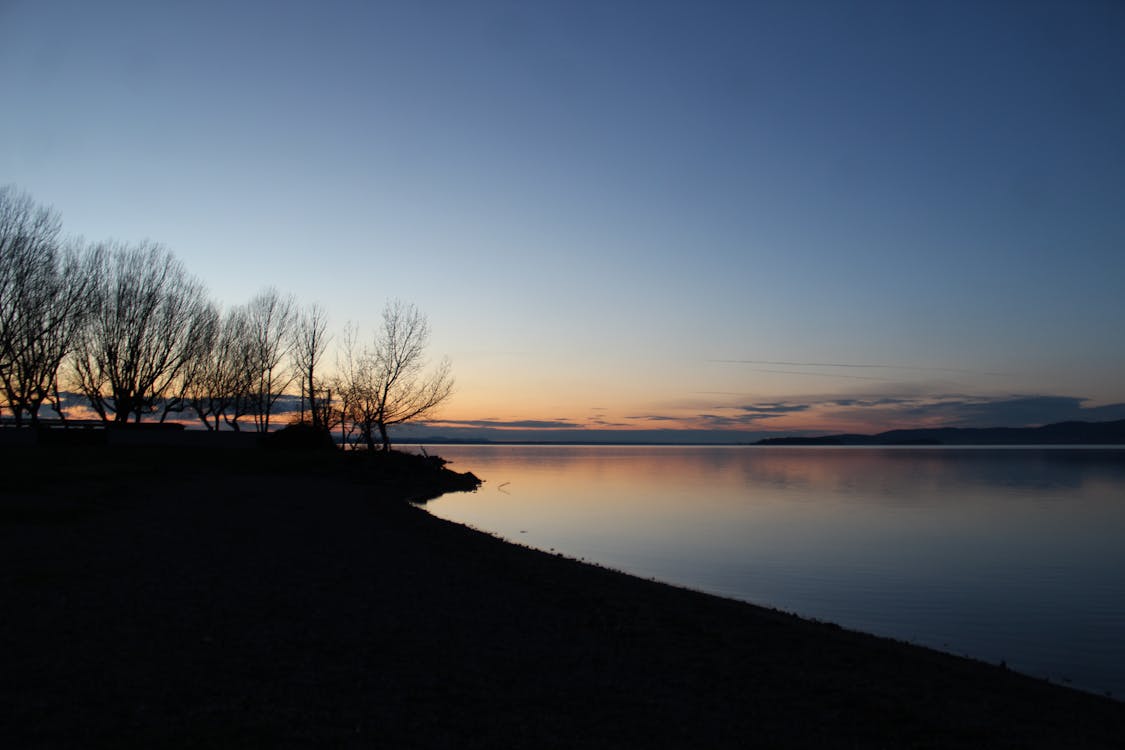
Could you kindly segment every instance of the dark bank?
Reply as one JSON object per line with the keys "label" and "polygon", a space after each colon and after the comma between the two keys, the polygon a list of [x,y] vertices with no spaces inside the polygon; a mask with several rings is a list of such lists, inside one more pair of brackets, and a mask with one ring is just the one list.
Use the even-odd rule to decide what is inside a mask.
{"label": "dark bank", "polygon": [[983,664],[625,575],[509,544],[434,517],[406,502],[475,486],[475,478],[450,472],[439,459],[397,454],[370,456],[275,444],[247,450],[153,446],[8,446],[0,460],[5,479],[0,499],[0,594],[6,604],[0,635],[5,657],[0,735],[8,746],[157,744],[167,746],[296,745],[438,747],[1060,747],[1117,747],[1125,733],[1125,705]]}

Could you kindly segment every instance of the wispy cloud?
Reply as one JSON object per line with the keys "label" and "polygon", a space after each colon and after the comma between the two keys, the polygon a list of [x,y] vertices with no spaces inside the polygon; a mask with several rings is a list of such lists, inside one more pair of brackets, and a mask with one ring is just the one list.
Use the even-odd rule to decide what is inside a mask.
{"label": "wispy cloud", "polygon": [[872,363],[811,362],[807,361],[787,361],[744,359],[713,359],[708,361],[719,363],[761,365],[793,367],[826,368],[871,369],[929,372],[941,372],[967,374],[1003,376],[1009,373],[988,372],[962,368],[894,364]]}
{"label": "wispy cloud", "polygon": [[1083,405],[1088,399],[1081,398],[1041,395],[990,399],[965,399],[942,401],[931,404],[921,404],[907,409],[907,413],[913,413],[920,416],[933,415],[941,417],[954,426],[1019,426],[1075,420],[1104,420],[1125,418],[1125,404],[1114,404],[1097,407],[1087,407]]}
{"label": "wispy cloud", "polygon": [[735,407],[749,414],[754,414],[764,416],[770,416],[805,411],[809,408],[809,404],[805,403],[792,404],[788,403],[768,403],[764,404],[756,404],[742,405]]}
{"label": "wispy cloud", "polygon": [[[876,381],[883,382],[892,382],[893,378],[888,378],[872,376],[851,375],[839,373],[814,372],[793,370],[751,367],[746,369],[751,372],[775,374],[782,374],[802,376],[810,376],[823,378],[827,377],[854,380]],[[734,362],[729,360],[710,360],[717,362]]]}
{"label": "wispy cloud", "polygon": [[797,404],[777,402],[773,403],[751,404],[712,407],[714,410],[733,411],[733,414],[719,414],[707,412],[693,414],[687,413],[678,415],[656,414],[635,415],[627,418],[631,420],[653,422],[674,422],[699,425],[709,428],[735,428],[808,410],[811,406],[807,403]]}
{"label": "wispy cloud", "polygon": [[1096,421],[1125,419],[1125,404],[1090,406],[1087,398],[1043,394],[1011,394],[989,395],[958,393],[929,393],[896,388],[894,393],[869,393],[851,396],[829,395],[792,396],[778,401],[756,401],[746,398],[747,394],[710,392],[704,395],[733,397],[725,404],[682,404],[673,411],[662,411],[631,418],[651,422],[676,422],[713,429],[736,429],[753,426],[765,429],[874,432],[898,428],[925,427],[1022,427],[1065,421]]}
{"label": "wispy cloud", "polygon": [[751,425],[769,419],[774,419],[783,415],[775,413],[745,413],[729,415],[720,415],[707,413],[698,415],[694,421],[710,428],[736,428]]}
{"label": "wispy cloud", "polygon": [[479,419],[481,420],[438,420],[428,424],[439,424],[454,427],[501,428],[537,429],[576,429],[586,426],[570,420],[537,420],[533,419],[519,420]]}
{"label": "wispy cloud", "polygon": [[1038,394],[1026,395],[980,396],[960,394],[947,394],[925,397],[840,398],[822,401],[816,412],[828,423],[848,422],[859,425],[872,424],[883,426],[1020,427],[1067,421],[1095,421],[1125,419],[1125,404],[1112,404],[1100,406],[1086,406],[1087,398]]}
{"label": "wispy cloud", "polygon": [[586,426],[588,427],[601,429],[602,428],[627,428],[631,426],[630,423],[607,420],[599,418],[591,418]]}
{"label": "wispy cloud", "polygon": [[910,403],[908,400],[896,397],[881,397],[868,399],[858,398],[850,398],[834,399],[824,402],[829,405],[847,407],[874,407]]}

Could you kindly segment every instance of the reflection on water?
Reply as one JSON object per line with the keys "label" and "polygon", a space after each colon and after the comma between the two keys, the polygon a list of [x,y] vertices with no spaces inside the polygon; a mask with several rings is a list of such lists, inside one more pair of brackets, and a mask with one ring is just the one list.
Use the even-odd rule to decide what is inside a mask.
{"label": "reflection on water", "polygon": [[1125,450],[1052,449],[441,446],[432,450],[486,480],[478,493],[449,495],[428,504],[430,512],[524,543],[628,571],[982,659],[1091,690],[1125,694]]}

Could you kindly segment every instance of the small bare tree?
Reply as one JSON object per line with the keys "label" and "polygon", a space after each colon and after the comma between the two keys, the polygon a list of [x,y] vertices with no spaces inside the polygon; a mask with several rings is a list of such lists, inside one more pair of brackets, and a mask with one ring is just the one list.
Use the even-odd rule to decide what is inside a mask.
{"label": "small bare tree", "polygon": [[292,357],[297,376],[300,382],[302,421],[306,397],[308,403],[311,423],[314,428],[321,429],[329,427],[325,418],[326,410],[320,401],[331,398],[317,374],[317,367],[327,347],[329,340],[327,333],[327,317],[325,311],[318,304],[313,304],[297,317],[293,330],[293,340],[291,344]]}
{"label": "small bare tree", "polygon": [[203,335],[198,326],[206,325],[206,316],[199,312],[207,303],[202,285],[185,271],[179,260],[161,246],[147,241],[135,246],[116,245],[99,248],[91,264],[91,313],[78,342],[73,360],[75,377],[80,389],[103,421],[128,422],[131,418],[138,422],[168,395],[195,351],[196,337]]}
{"label": "small bare tree", "polygon": [[234,430],[241,431],[239,419],[252,411],[255,398],[252,393],[254,385],[254,376],[250,362],[252,357],[246,311],[245,307],[232,307],[222,318],[215,309],[211,323],[213,331],[212,346],[197,364],[197,369],[187,396],[188,403],[209,430],[219,430],[224,421]]}
{"label": "small bare tree", "polygon": [[428,417],[451,396],[453,387],[450,362],[444,359],[428,373],[424,354],[429,341],[428,320],[413,306],[395,300],[384,307],[382,325],[370,347],[356,353],[354,329],[345,337],[343,362],[338,366],[339,378],[337,390],[343,406],[345,419],[358,429],[369,450],[375,448],[374,432],[378,432],[380,446],[385,452],[391,449],[388,427]]}
{"label": "small bare tree", "polygon": [[291,295],[283,296],[273,287],[264,290],[254,297],[246,307],[247,325],[246,334],[248,338],[250,357],[249,364],[253,379],[252,394],[254,398],[253,411],[256,430],[262,432],[268,432],[273,406],[293,380],[292,372],[281,366],[289,351],[295,319],[295,303]]}
{"label": "small bare tree", "polygon": [[354,445],[361,439],[371,451],[375,448],[375,433],[378,416],[378,389],[374,379],[374,368],[369,366],[369,352],[358,345],[358,328],[350,322],[345,326],[337,358],[334,385],[339,405],[338,414],[341,431],[341,443],[345,446]]}
{"label": "small bare tree", "polygon": [[160,422],[164,422],[173,413],[179,414],[190,408],[195,409],[191,397],[198,392],[200,384],[204,380],[221,332],[221,321],[217,308],[213,303],[205,301],[195,309],[190,329],[193,333],[185,348],[183,365],[162,398],[160,405]]}

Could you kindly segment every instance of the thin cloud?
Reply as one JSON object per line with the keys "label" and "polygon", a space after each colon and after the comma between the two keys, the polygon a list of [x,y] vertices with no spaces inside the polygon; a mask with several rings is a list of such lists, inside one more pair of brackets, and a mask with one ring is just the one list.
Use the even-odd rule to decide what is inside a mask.
{"label": "thin cloud", "polygon": [[686,424],[702,424],[709,428],[736,428],[806,410],[809,405],[775,405],[741,407],[716,407],[733,409],[739,413],[731,414],[701,413],[693,415],[687,414],[677,416],[652,414],[648,415],[634,415],[626,418],[635,421],[664,422],[674,422]]}
{"label": "thin cloud", "polygon": [[1100,406],[1084,406],[1089,399],[1077,397],[1045,395],[976,396],[960,394],[947,394],[912,399],[898,398],[838,399],[823,402],[826,421],[843,420],[856,423],[891,424],[899,426],[990,427],[1022,427],[1069,421],[1101,421],[1125,419],[1125,404],[1112,404]]}
{"label": "thin cloud", "polygon": [[1011,373],[987,372],[961,368],[938,367],[926,366],[871,363],[808,362],[740,359],[712,359],[707,361],[720,363],[762,365],[794,367],[810,367],[906,370],[924,372],[941,372],[998,376],[1005,376]]}
{"label": "thin cloud", "polygon": [[805,411],[809,408],[809,404],[769,403],[767,404],[754,404],[735,407],[745,412],[765,416],[779,415]]}
{"label": "thin cloud", "polygon": [[626,423],[607,420],[602,418],[594,417],[589,420],[589,424],[587,426],[603,428],[609,427],[616,428],[625,428],[631,426]]}
{"label": "thin cloud", "polygon": [[905,404],[912,403],[903,398],[884,397],[883,398],[865,399],[854,399],[850,398],[829,400],[823,403],[836,406],[849,407],[855,406],[860,407],[872,407]]}
{"label": "thin cloud", "polygon": [[430,423],[454,427],[503,428],[538,429],[575,429],[585,426],[569,420],[505,420],[483,419],[481,420],[442,420]]}
{"label": "thin cloud", "polygon": [[[803,376],[809,376],[825,378],[833,378],[885,382],[892,382],[894,379],[870,376],[849,375],[838,373],[825,373],[759,368],[745,368],[748,370],[754,372],[777,374],[783,374]],[[744,363],[728,360],[710,360],[715,362]]]}
{"label": "thin cloud", "polygon": [[701,414],[693,420],[684,421],[698,421],[704,423],[710,428],[736,428],[754,424],[759,422],[784,416],[787,413],[744,413],[732,415]]}
{"label": "thin cloud", "polygon": [[1024,426],[1066,421],[1094,421],[1125,418],[1125,404],[1115,404],[1099,407],[1085,407],[1083,398],[1036,395],[984,400],[967,400],[943,402],[917,407],[911,411],[921,414],[931,414],[943,417],[954,426]]}

